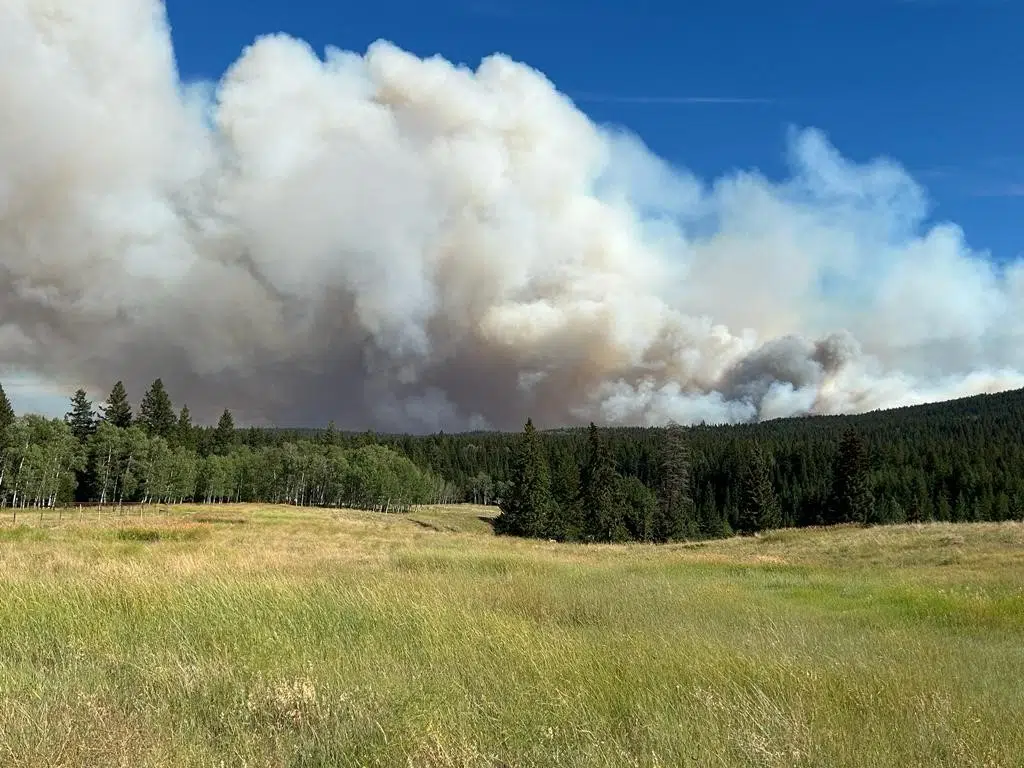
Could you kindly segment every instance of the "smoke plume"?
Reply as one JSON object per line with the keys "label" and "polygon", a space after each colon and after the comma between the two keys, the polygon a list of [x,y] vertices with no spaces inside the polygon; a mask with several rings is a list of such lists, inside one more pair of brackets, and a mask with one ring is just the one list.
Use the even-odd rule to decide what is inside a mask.
{"label": "smoke plume", "polygon": [[211,90],[180,82],[162,3],[152,0],[5,0],[0,12],[0,365],[49,381],[74,382],[101,396],[121,377],[136,398],[159,375],[175,398],[206,419],[228,405],[242,421],[414,430],[518,427],[529,414],[545,426],[595,420],[602,423],[733,422],[807,413],[854,412],[1024,386],[1024,271],[1018,262],[1002,269],[969,248],[955,224],[928,225],[923,189],[894,162],[850,163],[816,130],[794,131],[789,138],[790,178],[778,183],[744,171],[708,183],[662,161],[630,134],[597,126],[539,72],[497,54],[470,71],[438,58],[420,59],[382,41],[362,55],[330,49],[322,59],[301,41],[275,34],[255,41]]}

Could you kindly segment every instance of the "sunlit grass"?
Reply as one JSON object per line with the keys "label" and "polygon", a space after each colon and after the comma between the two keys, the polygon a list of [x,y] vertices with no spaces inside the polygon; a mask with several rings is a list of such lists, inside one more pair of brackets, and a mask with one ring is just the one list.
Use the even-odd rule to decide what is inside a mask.
{"label": "sunlit grass", "polygon": [[1024,766],[1024,524],[784,531],[753,539],[673,546],[570,546],[493,537],[484,508],[423,508],[403,516],[251,506],[135,510],[124,516],[88,513],[0,522],[0,766],[551,766]]}

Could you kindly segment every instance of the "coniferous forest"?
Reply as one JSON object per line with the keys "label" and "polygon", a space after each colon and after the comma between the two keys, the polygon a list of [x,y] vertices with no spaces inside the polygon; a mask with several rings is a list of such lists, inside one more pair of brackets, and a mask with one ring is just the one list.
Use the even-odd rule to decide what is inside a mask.
{"label": "coniferous forest", "polygon": [[495,526],[499,533],[571,541],[676,541],[754,533],[771,528],[849,523],[876,524],[908,522],[1024,519],[1024,390],[859,415],[786,419],[754,425],[539,430],[529,421],[520,434],[489,432],[419,436],[340,432],[336,430],[237,428],[228,409],[215,426],[193,425],[187,406],[176,409],[161,380],[157,379],[134,408],[121,381],[96,405],[79,389],[62,420],[15,413],[0,386],[0,505],[7,508],[48,507],[77,503],[260,502],[402,511],[415,504],[469,502],[500,507]]}

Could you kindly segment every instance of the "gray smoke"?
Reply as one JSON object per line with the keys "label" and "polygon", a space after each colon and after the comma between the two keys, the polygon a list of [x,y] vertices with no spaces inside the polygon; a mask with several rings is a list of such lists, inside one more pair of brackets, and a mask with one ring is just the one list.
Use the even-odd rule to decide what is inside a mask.
{"label": "gray smoke", "polygon": [[152,0],[5,0],[0,15],[0,367],[103,396],[117,377],[137,396],[156,375],[203,419],[229,405],[241,420],[414,430],[518,427],[528,414],[542,424],[737,421],[805,413],[851,412],[1024,386],[1024,272],[1018,262],[999,272],[950,223],[927,228],[925,193],[899,166],[885,159],[858,166],[847,161],[814,129],[790,137],[791,178],[776,184],[753,172],[738,172],[709,184],[661,161],[629,134],[596,126],[538,72],[497,54],[472,71],[377,43],[363,55],[330,49],[323,60],[301,42],[278,34],[251,45],[212,91],[179,82],[162,4]]}

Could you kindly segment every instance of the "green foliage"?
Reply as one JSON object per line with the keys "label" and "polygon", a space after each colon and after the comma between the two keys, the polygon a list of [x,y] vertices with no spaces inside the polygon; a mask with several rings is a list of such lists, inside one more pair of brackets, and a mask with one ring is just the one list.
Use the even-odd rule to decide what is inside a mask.
{"label": "green foliage", "polygon": [[663,529],[658,527],[664,523],[661,511],[662,506],[654,492],[647,488],[638,478],[618,476],[615,497],[617,506],[621,511],[626,538],[638,541],[663,541]]}
{"label": "green foliage", "polygon": [[[843,434],[834,466],[832,486],[828,504],[826,522],[832,524],[854,522],[866,523],[876,519],[874,498],[871,489],[867,444],[856,430],[850,429]],[[938,519],[948,521],[953,516],[947,493],[939,493],[939,510]]]}
{"label": "green foliage", "polygon": [[755,443],[749,448],[744,466],[741,472],[739,492],[738,515],[736,530],[741,533],[748,534],[779,527],[781,523],[781,515],[778,500],[770,478],[770,460],[759,444]]}
{"label": "green foliage", "polygon": [[146,393],[140,405],[138,421],[148,435],[161,437],[168,440],[174,438],[177,422],[171,400],[161,379],[157,378]]}
{"label": "green foliage", "polygon": [[78,389],[71,400],[71,409],[65,416],[65,420],[74,436],[82,443],[86,443],[96,429],[97,425],[96,413],[93,409],[92,403],[88,398],[84,389]]}
{"label": "green foliage", "polygon": [[213,436],[213,452],[218,455],[226,455],[235,444],[235,427],[233,417],[229,409],[225,409],[220,418]]}
{"label": "green foliage", "polygon": [[9,399],[1,384],[0,386],[0,450],[6,443],[9,431],[14,423],[16,417]]}
{"label": "green foliage", "polygon": [[186,403],[182,408],[179,414],[175,427],[173,443],[177,446],[191,450],[196,450],[197,443],[194,427],[192,423],[190,411]]}
{"label": "green foliage", "polygon": [[580,466],[571,445],[557,446],[551,461],[552,465],[552,493],[557,511],[556,518],[550,534],[553,538],[564,541],[579,541],[584,535],[585,523],[582,505]]}
{"label": "green foliage", "polygon": [[307,441],[255,449],[243,444],[226,453],[204,457],[184,447],[174,445],[160,436],[149,436],[137,425],[124,430],[103,422],[88,443],[88,452],[95,481],[94,499],[103,503],[137,501],[170,503],[188,501],[220,502],[233,501],[261,501],[312,506],[347,506],[395,511],[407,508],[409,504],[431,502],[443,493],[444,484],[397,452],[379,444],[350,449]]}
{"label": "green foliage", "polygon": [[551,489],[549,470],[533,421],[528,419],[516,450],[509,479],[509,487],[501,502],[501,513],[496,520],[495,527],[499,533],[532,537],[545,537],[551,534],[552,518],[556,511]]}
{"label": "green foliage", "polygon": [[684,429],[673,423],[664,431],[659,449],[660,473],[658,484],[658,505],[653,521],[652,535],[654,540],[661,542],[671,541],[695,536],[698,528],[694,515],[690,486],[690,457]]}
{"label": "green foliage", "polygon": [[73,500],[77,483],[77,472],[84,467],[84,450],[67,425],[62,419],[48,419],[34,414],[15,419],[8,429],[8,447],[0,455],[0,500],[4,506],[17,506],[50,507]]}
{"label": "green foliage", "polygon": [[585,519],[584,538],[590,541],[612,542],[624,540],[627,536],[620,500],[616,492],[620,478],[613,463],[607,444],[602,438],[596,426],[591,422],[588,432],[588,453],[587,462],[581,474],[581,503]]}
{"label": "green foliage", "polygon": [[[512,512],[497,524],[516,531],[559,540],[611,541],[633,538],[656,541],[705,539],[770,528],[844,522],[875,524],[938,520],[973,521],[1022,519],[1024,511],[1024,391],[854,416],[787,419],[756,425],[647,428],[563,429],[525,434],[479,433],[418,436],[234,427],[230,411],[225,411],[218,427],[194,426],[184,407],[170,439],[117,427],[112,421],[130,413],[123,385],[116,385],[103,409],[105,418],[86,442],[84,469],[63,470],[56,499],[97,500],[271,500],[330,505],[340,501],[390,510],[389,493],[402,508],[416,497],[432,502],[465,501],[498,505]],[[22,458],[28,468],[42,460],[32,450],[42,431],[29,436],[8,417],[7,445],[0,444],[0,503],[11,503],[18,482],[18,503],[33,503],[37,494],[25,495],[29,470],[18,472]],[[403,469],[364,470],[377,463],[351,453],[361,448],[386,448],[405,462]],[[659,500],[651,519],[641,484]],[[0,422],[6,400],[0,396]]]}
{"label": "green foliage", "polygon": [[132,425],[132,412],[125,387],[122,381],[117,381],[102,408],[102,420],[115,427],[125,429]]}

